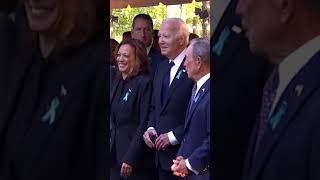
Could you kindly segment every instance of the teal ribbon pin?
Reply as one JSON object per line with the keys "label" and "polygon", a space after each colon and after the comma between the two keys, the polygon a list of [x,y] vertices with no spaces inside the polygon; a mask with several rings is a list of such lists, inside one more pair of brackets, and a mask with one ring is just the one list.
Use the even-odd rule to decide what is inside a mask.
{"label": "teal ribbon pin", "polygon": [[128,92],[126,92],[126,93],[122,100],[126,102],[128,101],[129,93],[131,93],[131,89],[130,88]]}
{"label": "teal ribbon pin", "polygon": [[281,120],[287,111],[288,106],[286,102],[282,102],[274,114],[273,116],[272,114],[271,121],[271,125],[272,129],[275,129],[278,124]]}
{"label": "teal ribbon pin", "polygon": [[57,109],[60,104],[60,102],[58,98],[56,97],[53,99],[52,99],[49,109],[43,116],[42,119],[43,122],[49,121],[50,126],[53,122],[54,122],[56,117],[56,113]]}
{"label": "teal ribbon pin", "polygon": [[221,34],[220,34],[218,42],[213,46],[212,51],[216,53],[219,57],[221,55],[224,45],[230,34],[231,33],[228,27],[225,27]]}
{"label": "teal ribbon pin", "polygon": [[177,75],[176,78],[177,79],[179,80],[182,73],[182,70],[180,70]]}

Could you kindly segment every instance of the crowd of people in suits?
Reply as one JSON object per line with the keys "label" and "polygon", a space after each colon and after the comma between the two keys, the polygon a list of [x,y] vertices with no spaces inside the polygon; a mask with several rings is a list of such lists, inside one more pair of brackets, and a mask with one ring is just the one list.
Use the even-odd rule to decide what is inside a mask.
{"label": "crowd of people in suits", "polygon": [[[130,34],[131,38],[125,39],[116,46],[114,57],[116,63],[112,65],[110,88],[110,151],[112,160],[110,172],[110,179],[115,180],[127,179],[138,180],[149,179],[170,180],[183,178],[193,180],[200,179],[209,180],[210,144],[210,39],[202,38],[196,38],[189,42],[189,30],[185,22],[178,18],[167,18],[161,23],[158,33],[158,42],[154,41],[153,21],[148,14],[137,14],[133,20]],[[159,44],[160,50],[152,46],[155,42]]]}

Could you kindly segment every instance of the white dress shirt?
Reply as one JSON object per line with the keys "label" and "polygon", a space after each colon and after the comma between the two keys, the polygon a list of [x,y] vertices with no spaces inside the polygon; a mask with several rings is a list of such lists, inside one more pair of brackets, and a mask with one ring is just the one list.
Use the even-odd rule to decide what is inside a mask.
{"label": "white dress shirt", "polygon": [[[186,49],[185,49],[174,59],[173,60],[169,59],[169,62],[173,61],[175,65],[171,68],[170,75],[170,81],[169,86],[170,86],[179,68],[185,57]],[[174,145],[179,144],[178,140],[177,140],[172,131],[171,131],[169,132],[168,133],[168,137],[171,144]]]}
{"label": "white dress shirt", "polygon": [[172,60],[172,59],[169,59],[169,64],[172,61],[173,61],[175,65],[173,66],[172,67],[170,73],[170,81],[169,86],[170,86],[179,68],[185,57],[186,51],[186,49],[184,49],[176,58]]}
{"label": "white dress shirt", "polygon": [[147,48],[146,46],[147,54],[149,55],[150,50],[153,45],[153,39],[151,43]]}
{"label": "white dress shirt", "polygon": [[279,100],[284,91],[291,81],[295,76],[305,65],[312,57],[316,53],[320,50],[320,35],[310,40],[297,49],[284,59],[279,65],[279,85],[277,89],[276,96],[272,106],[272,108],[269,115],[270,116],[272,115]]}
{"label": "white dress shirt", "polygon": [[210,77],[210,73],[207,74],[201,78],[201,79],[197,81],[197,91],[196,89],[195,95],[196,97],[196,95],[202,86],[204,83],[205,85],[205,83]]}

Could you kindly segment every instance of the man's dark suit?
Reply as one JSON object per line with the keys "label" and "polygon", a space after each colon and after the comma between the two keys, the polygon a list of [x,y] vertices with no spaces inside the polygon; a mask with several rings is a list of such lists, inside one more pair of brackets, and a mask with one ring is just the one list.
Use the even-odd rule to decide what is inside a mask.
{"label": "man's dark suit", "polygon": [[263,86],[266,79],[266,61],[251,54],[248,46],[248,42],[243,33],[239,33],[231,29],[235,27],[241,28],[239,17],[235,13],[237,1],[232,0],[226,10],[216,30],[211,39],[211,44],[213,48],[221,40],[222,32],[227,29],[230,33],[226,40],[220,55],[213,51],[211,53],[213,81],[214,86],[213,89],[213,140],[213,173],[212,175],[214,179],[221,180],[240,179],[246,150],[252,128],[257,114],[259,110]]}
{"label": "man's dark suit", "polygon": [[[168,61],[162,61],[159,65],[155,74],[153,84],[153,91],[152,96],[151,111],[149,117],[148,127],[154,127],[156,130],[158,135],[172,131],[178,142],[181,142],[183,137],[183,133],[185,116],[193,85],[193,81],[188,78],[187,74],[184,70],[183,66],[184,60],[181,64],[169,88],[167,96],[162,105],[161,101],[162,81],[167,69]],[[156,165],[169,172],[171,171],[172,160],[176,158],[176,155],[179,148],[179,144],[174,146],[169,146],[164,150],[160,150],[156,152]]]}
{"label": "man's dark suit", "polygon": [[[120,165],[124,162],[132,166],[133,166],[134,171],[142,169],[148,166],[145,162],[145,157],[147,152],[151,156],[149,151],[143,141],[142,137],[146,127],[147,123],[148,112],[148,108],[150,104],[151,97],[152,83],[150,79],[148,74],[141,74],[127,80],[127,86],[130,89],[124,89],[124,92],[129,92],[128,101],[121,100],[116,110],[123,113],[117,113],[117,118],[111,114],[111,119],[112,127],[111,134],[110,147],[114,148],[116,156],[116,164]],[[114,101],[118,99],[114,99],[116,90],[119,85],[121,75],[117,73],[117,76],[114,80],[114,87],[111,92],[110,100]]]}
{"label": "man's dark suit", "polygon": [[150,59],[149,63],[150,71],[151,78],[153,78],[154,74],[159,63],[163,61],[167,61],[168,59],[164,56],[163,56],[159,50],[153,47],[151,47],[150,52],[149,50],[148,56]]}
{"label": "man's dark suit", "polygon": [[204,180],[210,180],[209,172],[210,152],[210,124],[211,119],[210,112],[210,79],[198,90],[199,97],[198,101],[193,103],[190,110],[187,114],[184,129],[184,136],[179,150],[176,156],[182,156],[188,160],[193,169],[199,172],[199,175],[195,175],[193,172],[189,171],[188,180],[195,180],[199,179]]}
{"label": "man's dark suit", "polygon": [[[320,52],[318,52],[292,80],[287,87],[281,96],[277,104],[276,109],[271,116],[273,120],[278,120],[278,124],[272,123],[277,121],[270,121],[260,144],[261,144],[254,160],[252,155],[254,150],[258,125],[257,123],[252,134],[249,148],[246,159],[243,180],[281,180],[285,179],[296,180],[316,180],[320,179],[320,173],[319,169],[320,165],[320,120],[319,122],[320,113],[319,109],[320,105]],[[272,128],[271,124],[276,125]]]}

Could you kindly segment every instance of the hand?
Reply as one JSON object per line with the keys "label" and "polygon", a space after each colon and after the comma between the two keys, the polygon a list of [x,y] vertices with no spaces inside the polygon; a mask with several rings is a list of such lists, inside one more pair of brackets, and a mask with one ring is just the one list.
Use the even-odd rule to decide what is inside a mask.
{"label": "hand", "polygon": [[171,167],[171,170],[174,171],[175,171],[175,168],[179,165],[180,161],[184,159],[184,157],[182,156],[177,156],[179,157],[175,157],[177,158],[173,160],[173,164],[174,163]]}
{"label": "hand", "polygon": [[185,159],[181,156],[178,156],[175,161],[174,159],[173,162],[174,163],[171,167],[171,171],[172,170],[174,175],[181,177],[184,177],[188,175],[189,171],[186,165]]}
{"label": "hand", "polygon": [[154,135],[157,136],[157,131],[156,133],[155,129],[150,129],[146,131],[145,132],[143,136],[144,141],[148,147],[152,148],[155,147],[155,144],[152,142],[150,137]]}
{"label": "hand", "polygon": [[165,148],[171,144],[167,133],[163,134],[162,134],[156,139],[155,144],[157,150],[165,150]]}
{"label": "hand", "polygon": [[131,175],[133,167],[128,164],[124,163],[122,163],[121,169],[120,173],[121,177],[129,177]]}
{"label": "hand", "polygon": [[177,158],[173,160],[173,165],[171,166],[171,170],[175,172],[178,166],[181,159],[183,159],[183,157],[181,156],[177,156],[179,157],[175,157]]}

